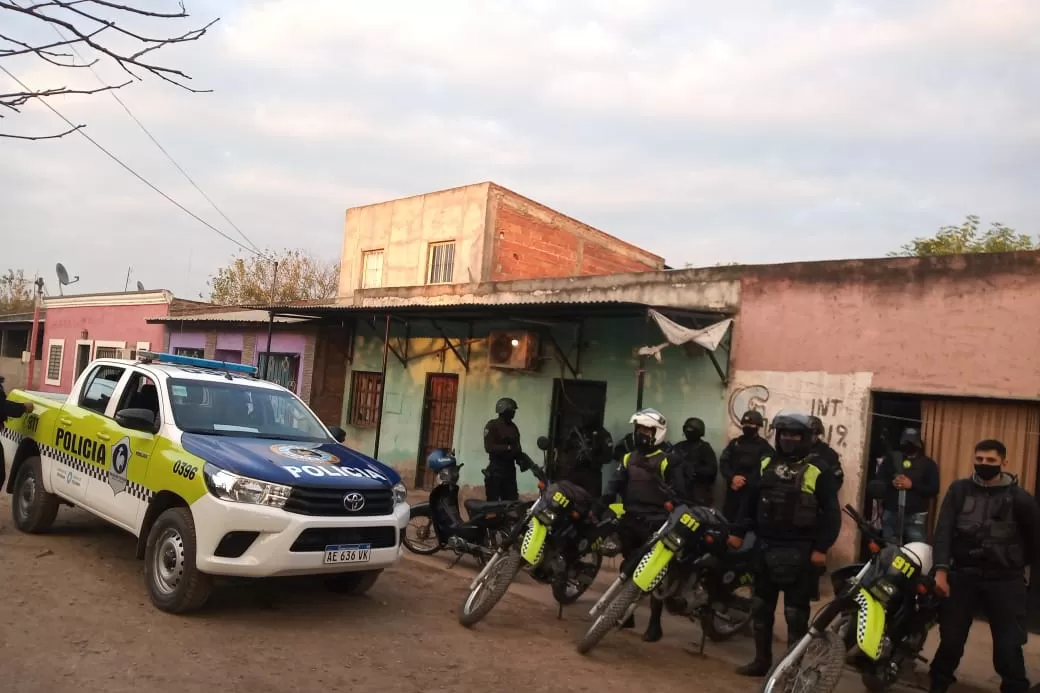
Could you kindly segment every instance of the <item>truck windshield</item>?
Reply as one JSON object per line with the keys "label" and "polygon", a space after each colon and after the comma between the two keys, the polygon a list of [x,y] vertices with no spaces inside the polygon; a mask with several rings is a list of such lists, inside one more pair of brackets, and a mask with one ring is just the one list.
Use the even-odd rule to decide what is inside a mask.
{"label": "truck windshield", "polygon": [[295,398],[285,391],[251,386],[240,382],[215,382],[194,380],[170,379],[168,385],[174,420],[183,432],[236,437],[264,438],[308,442],[331,442],[327,432],[313,414]]}

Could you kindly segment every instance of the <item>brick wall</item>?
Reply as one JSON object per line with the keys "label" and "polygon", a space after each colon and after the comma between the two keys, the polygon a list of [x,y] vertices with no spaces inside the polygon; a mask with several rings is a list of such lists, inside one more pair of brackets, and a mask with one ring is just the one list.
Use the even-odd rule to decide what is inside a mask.
{"label": "brick wall", "polygon": [[310,402],[312,390],[315,360],[315,343],[316,337],[314,333],[311,333],[306,336],[306,340],[302,357],[302,371],[299,396],[305,402]]}
{"label": "brick wall", "polygon": [[489,218],[492,235],[492,246],[488,279],[492,281],[607,274],[656,270],[664,267],[663,259],[501,187],[492,185]]}
{"label": "brick wall", "polygon": [[216,354],[217,336],[217,331],[210,331],[206,333],[206,340],[204,350],[204,358],[209,359],[215,359]]}

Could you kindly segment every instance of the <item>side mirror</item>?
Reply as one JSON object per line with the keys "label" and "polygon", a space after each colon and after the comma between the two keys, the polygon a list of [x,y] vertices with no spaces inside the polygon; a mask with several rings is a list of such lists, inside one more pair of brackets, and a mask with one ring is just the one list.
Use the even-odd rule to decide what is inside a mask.
{"label": "side mirror", "polygon": [[344,443],[347,435],[345,430],[338,426],[329,426],[329,430],[333,436],[334,439],[339,443]]}
{"label": "side mirror", "polygon": [[884,498],[887,488],[885,482],[881,480],[871,480],[866,487],[866,497],[871,500]]}
{"label": "side mirror", "polygon": [[152,433],[156,432],[156,418],[154,414],[151,410],[142,408],[127,408],[116,412],[115,417],[116,422],[121,426],[128,429],[145,432]]}
{"label": "side mirror", "polygon": [[548,451],[550,448],[550,440],[545,436],[541,436],[537,439],[536,444],[539,449],[543,451]]}

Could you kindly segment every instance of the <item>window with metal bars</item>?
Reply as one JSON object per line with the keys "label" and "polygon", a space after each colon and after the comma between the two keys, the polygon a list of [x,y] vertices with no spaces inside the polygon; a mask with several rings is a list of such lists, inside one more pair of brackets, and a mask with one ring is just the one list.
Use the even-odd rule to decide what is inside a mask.
{"label": "window with metal bars", "polygon": [[379,398],[382,387],[382,378],[379,372],[354,371],[351,375],[351,386],[349,416],[349,423],[354,426],[363,427],[375,427],[379,417]]}
{"label": "window with metal bars", "polygon": [[454,241],[430,244],[428,260],[427,284],[440,284],[451,283],[453,279],[455,245]]}

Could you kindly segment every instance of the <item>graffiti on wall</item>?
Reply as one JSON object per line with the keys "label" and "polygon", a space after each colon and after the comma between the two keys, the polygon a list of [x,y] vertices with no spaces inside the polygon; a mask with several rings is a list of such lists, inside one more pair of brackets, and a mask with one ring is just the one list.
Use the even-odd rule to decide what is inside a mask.
{"label": "graffiti on wall", "polygon": [[[825,431],[824,438],[828,444],[837,449],[848,447],[849,425],[843,399],[834,397],[811,397],[797,409],[786,407],[789,411],[796,411],[819,417],[823,423]],[[732,422],[739,427],[741,417],[748,409],[760,412],[766,421],[766,431],[770,421],[769,409],[770,389],[764,385],[757,384],[735,389],[730,398],[729,411]],[[778,407],[774,413],[778,413],[786,408]]]}

